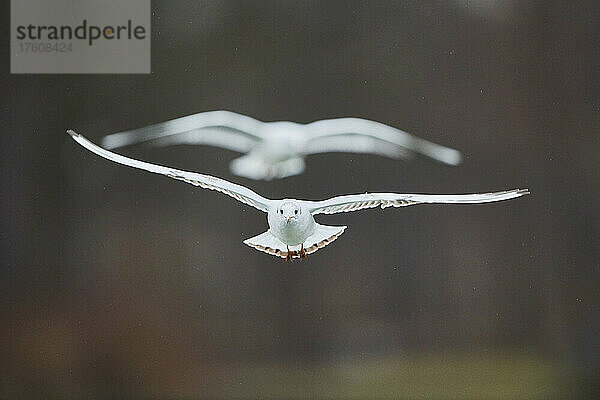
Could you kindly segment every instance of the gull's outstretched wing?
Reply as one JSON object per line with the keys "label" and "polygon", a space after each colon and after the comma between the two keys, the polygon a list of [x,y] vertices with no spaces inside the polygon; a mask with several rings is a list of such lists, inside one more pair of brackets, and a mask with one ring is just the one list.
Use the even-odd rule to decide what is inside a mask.
{"label": "gull's outstretched wing", "polygon": [[256,208],[262,211],[267,212],[272,201],[259,195],[253,191],[243,186],[235,184],[219,178],[207,175],[185,171],[140,161],[117,154],[102,148],[94,144],[81,135],[71,130],[66,131],[71,135],[74,140],[84,147],[100,156],[117,163],[159,174],[167,176],[171,178],[184,181],[193,185],[212,190],[218,191],[232,197],[241,202]]}
{"label": "gull's outstretched wing", "polygon": [[349,152],[351,147],[347,140],[348,136],[365,136],[385,144],[391,144],[402,147],[411,151],[425,155],[437,161],[452,165],[458,165],[461,161],[461,155],[459,151],[430,142],[403,131],[378,122],[359,118],[337,118],[317,121],[304,125],[309,135],[308,140],[313,142],[310,146],[312,154],[318,152],[319,142],[325,139],[329,141],[324,147],[324,151],[332,151],[333,145],[336,141],[340,148],[344,148]]}
{"label": "gull's outstretched wing", "polygon": [[399,207],[421,204],[472,204],[494,202],[511,199],[525,195],[530,193],[528,189],[516,189],[512,190],[477,194],[459,194],[441,195],[419,194],[379,193],[349,195],[341,196],[321,201],[314,202],[310,201],[304,202],[313,214],[331,214],[343,212],[357,211],[362,209],[378,207],[384,208],[392,206]]}
{"label": "gull's outstretched wing", "polygon": [[163,145],[188,144],[210,145],[240,152],[247,152],[262,140],[260,133],[260,128],[264,123],[253,118],[232,112],[220,110],[216,111],[203,112],[132,130],[111,134],[103,138],[102,146],[108,149],[113,149],[129,145],[158,140],[156,144]]}
{"label": "gull's outstretched wing", "polygon": [[341,134],[334,136],[323,136],[306,142],[304,147],[300,153],[307,155],[321,153],[339,152],[372,154],[394,158],[410,158],[411,152],[405,147],[388,142],[372,137],[364,135],[355,135]]}
{"label": "gull's outstretched wing", "polygon": [[247,153],[261,141],[253,136],[240,131],[225,127],[207,127],[169,135],[160,137],[152,140],[145,140],[149,145],[163,147],[174,145],[205,145],[223,148],[241,153]]}

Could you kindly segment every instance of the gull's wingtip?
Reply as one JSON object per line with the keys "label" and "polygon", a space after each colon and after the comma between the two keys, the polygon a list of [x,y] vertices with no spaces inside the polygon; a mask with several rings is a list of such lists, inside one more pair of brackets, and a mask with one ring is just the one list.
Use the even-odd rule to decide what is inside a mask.
{"label": "gull's wingtip", "polygon": [[531,194],[529,190],[530,189],[517,189],[517,194],[522,196],[523,195],[527,195]]}
{"label": "gull's wingtip", "polygon": [[430,142],[423,139],[419,139],[416,143],[416,151],[421,153],[439,162],[449,165],[456,166],[462,163],[463,157],[461,152],[455,149],[447,147]]}
{"label": "gull's wingtip", "polygon": [[76,138],[81,136],[81,135],[74,131],[75,130],[69,129],[65,132],[68,133],[71,137]]}
{"label": "gull's wingtip", "polygon": [[452,149],[449,149],[449,150],[445,156],[444,162],[450,165],[455,166],[459,165],[462,163],[463,159],[462,153],[460,151]]}

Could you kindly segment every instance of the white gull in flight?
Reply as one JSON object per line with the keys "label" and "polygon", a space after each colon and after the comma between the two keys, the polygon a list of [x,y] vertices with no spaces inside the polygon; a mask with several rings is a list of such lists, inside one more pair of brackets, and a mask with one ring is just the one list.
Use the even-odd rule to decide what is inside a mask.
{"label": "white gull in flight", "polygon": [[327,226],[316,223],[314,217],[318,214],[331,214],[377,207],[400,207],[418,204],[434,204],[438,203],[457,204],[469,204],[495,202],[515,198],[529,193],[528,189],[517,189],[497,192],[476,194],[447,194],[441,195],[385,193],[370,193],[340,196],[320,201],[312,201],[292,199],[275,200],[266,198],[243,186],[215,177],[198,173],[185,171],[140,161],[117,154],[95,145],[74,131],[68,130],[73,139],[84,147],[100,156],[117,163],[163,175],[208,189],[220,192],[266,213],[269,227],[268,231],[244,241],[248,245],[266,253],[290,260],[294,258],[303,258],[334,241],[344,232],[347,226]]}
{"label": "white gull in flight", "polygon": [[306,124],[285,121],[263,122],[247,116],[228,111],[209,111],[183,117],[137,129],[111,134],[103,138],[101,145],[108,149],[112,149],[145,142],[159,146],[180,145],[184,144],[216,146],[245,154],[231,162],[230,169],[236,175],[258,180],[262,179],[267,180],[301,174],[305,168],[305,156],[318,153],[337,152],[376,154],[393,158],[408,158],[414,153],[419,153],[446,164],[457,165],[461,160],[461,152],[422,139],[400,130],[378,122],[359,118],[340,118],[321,120]]}

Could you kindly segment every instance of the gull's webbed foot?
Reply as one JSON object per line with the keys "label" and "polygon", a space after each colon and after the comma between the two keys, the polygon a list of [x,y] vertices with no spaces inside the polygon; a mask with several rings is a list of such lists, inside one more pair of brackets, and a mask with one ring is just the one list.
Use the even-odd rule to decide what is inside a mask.
{"label": "gull's webbed foot", "polygon": [[301,248],[298,253],[299,257],[300,258],[306,260],[307,260],[308,256],[307,252],[304,249],[303,245],[302,244]]}

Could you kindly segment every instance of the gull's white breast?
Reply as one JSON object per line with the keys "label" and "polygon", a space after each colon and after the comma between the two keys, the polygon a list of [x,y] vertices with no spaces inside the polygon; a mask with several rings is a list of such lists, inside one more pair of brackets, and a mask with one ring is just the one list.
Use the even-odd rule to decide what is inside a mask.
{"label": "gull's white breast", "polygon": [[288,223],[285,218],[277,214],[277,206],[269,210],[268,217],[269,231],[280,240],[287,245],[292,246],[300,245],[304,243],[306,239],[314,233],[316,224],[312,215],[309,211],[305,210],[295,219],[291,219]]}
{"label": "gull's white breast", "polygon": [[264,139],[262,143],[255,148],[255,153],[259,153],[264,160],[274,163],[283,161],[293,157],[297,157],[299,150],[304,147],[304,126],[297,123],[285,121],[269,122],[262,127],[261,134]]}

